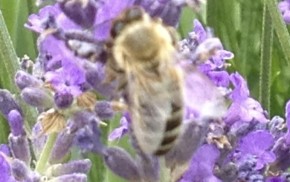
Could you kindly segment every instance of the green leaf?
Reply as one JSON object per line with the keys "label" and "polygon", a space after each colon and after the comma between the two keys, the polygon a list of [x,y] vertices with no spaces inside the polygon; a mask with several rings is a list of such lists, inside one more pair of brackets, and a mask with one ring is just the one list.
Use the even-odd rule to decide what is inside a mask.
{"label": "green leaf", "polygon": [[7,29],[4,20],[1,10],[0,12],[0,66],[1,64],[0,71],[0,82],[3,87],[11,91],[12,92],[17,93],[18,91],[14,83],[14,76],[19,66],[18,58],[15,51],[12,43]]}
{"label": "green leaf", "polygon": [[29,30],[24,27],[24,23],[28,21],[27,20],[29,14],[36,9],[34,5],[35,2],[31,0],[27,1],[15,0],[0,0],[0,10],[3,10],[2,11],[6,25],[17,54],[20,57],[24,57],[22,56],[27,55],[33,59],[36,57],[36,38],[34,34]]}
{"label": "green leaf", "polygon": [[276,33],[280,43],[282,49],[287,62],[288,65],[290,61],[290,51],[289,53],[290,47],[290,36],[287,29],[284,21],[282,18],[281,14],[278,9],[277,6],[276,0],[266,0],[266,4],[269,10],[269,13],[272,19],[274,29]]}
{"label": "green leaf", "polygon": [[264,108],[265,109],[267,110],[270,115],[270,97],[271,73],[272,52],[273,38],[273,30],[271,17],[270,17],[268,9],[266,5],[266,0],[265,0],[264,7],[263,23],[262,32],[261,56],[260,67],[260,81],[259,86],[260,84],[259,96],[259,100]]}

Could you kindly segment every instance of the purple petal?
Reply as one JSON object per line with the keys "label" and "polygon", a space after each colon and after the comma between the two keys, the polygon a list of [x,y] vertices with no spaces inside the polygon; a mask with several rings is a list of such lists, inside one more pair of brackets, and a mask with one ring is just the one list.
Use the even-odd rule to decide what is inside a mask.
{"label": "purple petal", "polygon": [[208,182],[213,181],[222,182],[213,175],[213,171],[214,165],[220,154],[219,150],[215,147],[216,146],[206,144],[202,146],[197,150],[192,159],[191,162],[190,166],[188,170],[183,176],[181,181],[188,182],[198,182],[203,181]]}
{"label": "purple petal", "polygon": [[193,23],[194,23],[194,32],[196,33],[197,39],[199,43],[203,42],[207,37],[207,33],[201,23],[196,19],[195,19]]}
{"label": "purple petal", "polygon": [[246,82],[242,76],[238,73],[237,72],[230,75],[230,80],[232,83],[234,87],[234,90],[232,91],[231,98],[235,101],[241,101],[245,99],[249,96],[249,92],[250,93]]}
{"label": "purple petal", "polygon": [[114,129],[110,134],[108,138],[109,141],[113,141],[114,140],[119,139],[128,132],[128,122],[126,118],[124,117],[122,117],[120,121],[121,125],[119,127]]}

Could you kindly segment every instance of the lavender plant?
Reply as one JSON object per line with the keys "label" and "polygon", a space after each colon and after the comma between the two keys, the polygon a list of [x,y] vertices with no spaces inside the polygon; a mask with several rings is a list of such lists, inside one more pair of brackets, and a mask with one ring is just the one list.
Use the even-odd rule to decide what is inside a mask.
{"label": "lavender plant", "polygon": [[[202,3],[198,0],[179,1],[107,0],[59,0],[51,2],[38,0],[37,5],[45,3],[38,12],[29,16],[25,27],[37,34],[37,46],[38,56],[34,61],[27,57],[19,59],[19,67],[14,76],[14,82],[20,92],[19,95],[10,82],[8,89],[0,89],[0,111],[9,125],[10,131],[7,142],[0,145],[0,182],[21,181],[29,182],[46,181],[113,181],[105,177],[110,171],[118,176],[114,181],[155,182],[159,181],[200,182],[239,182],[250,181],[285,182],[290,180],[290,175],[287,171],[290,165],[290,135],[290,101],[286,103],[284,116],[270,116],[260,103],[251,94],[245,79],[238,71],[229,71],[232,65],[229,60],[234,59],[234,54],[225,49],[221,41],[213,33],[213,29],[204,26],[196,18],[193,22],[192,30],[178,42],[178,66],[182,68],[185,74],[184,84],[185,96],[183,123],[183,131],[176,145],[162,157],[145,154],[138,146],[130,127],[132,122],[129,112],[120,110],[119,105],[115,101],[117,81],[105,82],[108,54],[105,44],[109,40],[112,21],[124,10],[133,6],[141,6],[150,16],[161,18],[165,25],[177,28],[179,23],[182,10],[189,7],[195,11],[201,8]],[[281,1],[275,12],[280,12],[285,22],[289,21],[289,1]],[[265,16],[269,13],[275,25],[273,12],[270,7],[272,1],[268,0],[265,4]],[[127,141],[126,147],[112,146],[109,142],[123,140]],[[265,97],[260,99],[268,110],[267,93]],[[111,129],[113,122],[120,122],[120,126]],[[1,78],[2,82],[13,81]],[[92,155],[100,160],[91,159]],[[36,113],[35,117],[27,113]]]}

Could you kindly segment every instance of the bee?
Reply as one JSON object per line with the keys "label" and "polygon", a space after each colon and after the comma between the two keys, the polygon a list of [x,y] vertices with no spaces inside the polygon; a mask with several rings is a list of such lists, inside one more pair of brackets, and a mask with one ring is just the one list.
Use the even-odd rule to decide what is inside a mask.
{"label": "bee", "polygon": [[111,39],[107,44],[108,51],[111,55],[106,65],[107,80],[118,80],[118,90],[123,93],[124,99],[132,120],[131,125],[132,133],[137,142],[139,148],[146,154],[152,154],[158,156],[166,154],[175,144],[180,133],[183,115],[183,73],[177,65],[176,53],[177,41],[177,34],[173,28],[163,24],[160,18],[152,18],[139,7],[133,7],[126,10],[118,17],[113,22],[111,30]]}

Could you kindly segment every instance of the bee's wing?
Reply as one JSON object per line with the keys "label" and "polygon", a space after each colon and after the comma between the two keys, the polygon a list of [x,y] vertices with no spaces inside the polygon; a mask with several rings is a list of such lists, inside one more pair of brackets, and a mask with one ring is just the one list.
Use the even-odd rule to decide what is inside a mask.
{"label": "bee's wing", "polygon": [[198,113],[199,117],[206,118],[222,118],[224,115],[227,109],[226,101],[224,95],[221,90],[218,89],[208,77],[199,71],[193,66],[187,65],[186,69],[184,69],[184,88],[185,96],[185,107],[197,113]]}
{"label": "bee's wing", "polygon": [[[133,132],[142,151],[148,154],[153,154],[159,150],[165,138],[168,127],[168,122],[170,122],[171,117],[174,111],[175,113],[174,106],[182,104],[180,93],[179,86],[178,89],[173,88],[172,84],[177,84],[172,76],[167,74],[160,75],[160,78],[143,78],[144,75],[142,73],[141,77],[135,77],[134,81],[130,81],[130,90],[134,91],[130,95],[130,103],[132,122],[132,126]],[[176,138],[178,133],[170,133],[167,135],[176,135]]]}

